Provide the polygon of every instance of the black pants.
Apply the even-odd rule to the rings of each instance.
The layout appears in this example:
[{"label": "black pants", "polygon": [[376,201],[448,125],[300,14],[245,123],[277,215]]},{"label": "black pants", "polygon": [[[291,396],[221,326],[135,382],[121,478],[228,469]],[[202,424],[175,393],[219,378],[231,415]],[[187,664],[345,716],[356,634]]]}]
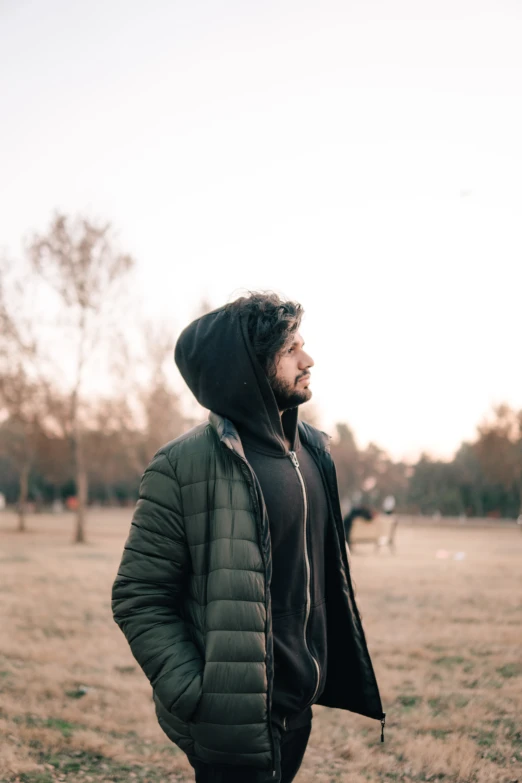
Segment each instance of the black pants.
[{"label": "black pants", "polygon": [[276,746],[276,773],[274,777],[272,771],[266,771],[247,766],[209,765],[199,761],[189,758],[190,763],[194,767],[196,783],[292,783],[301,765],[311,732],[311,723],[303,727],[284,731],[277,726],[273,725],[274,738]]}]

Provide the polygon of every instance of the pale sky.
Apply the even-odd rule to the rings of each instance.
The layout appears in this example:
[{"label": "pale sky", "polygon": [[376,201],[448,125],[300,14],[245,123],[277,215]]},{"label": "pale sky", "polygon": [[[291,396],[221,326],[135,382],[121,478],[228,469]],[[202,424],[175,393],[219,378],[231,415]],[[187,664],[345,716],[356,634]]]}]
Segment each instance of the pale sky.
[{"label": "pale sky", "polygon": [[302,302],[308,314],[301,330],[316,363],[312,389],[327,430],[339,419],[349,422],[362,446],[372,439],[397,457],[413,457],[424,449],[449,457],[494,403],[505,401],[522,408],[521,316],[522,266],[522,4],[517,0],[315,0],[236,0],[62,1],[0,0],[0,246],[16,256],[29,232],[46,230],[55,209],[112,220],[122,245],[137,261],[140,289],[148,312],[185,326],[204,295],[217,307],[240,289],[274,289]]}]

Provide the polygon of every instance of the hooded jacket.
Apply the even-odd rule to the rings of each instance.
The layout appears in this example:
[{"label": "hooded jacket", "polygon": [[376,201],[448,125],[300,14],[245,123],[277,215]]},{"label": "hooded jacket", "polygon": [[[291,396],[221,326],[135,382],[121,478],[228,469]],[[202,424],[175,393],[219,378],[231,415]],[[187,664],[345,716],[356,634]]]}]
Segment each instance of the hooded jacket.
[{"label": "hooded jacket", "polygon": [[[295,712],[314,702],[353,711],[382,720],[382,706],[353,593],[333,465],[326,436],[300,421],[297,428],[297,410],[288,411],[281,419],[266,376],[256,360],[242,318],[223,308],[194,321],[181,335],[175,350],[178,367],[200,404],[211,409],[209,424],[200,426],[160,449],[143,476],[139,499],[113,590],[113,614],[128,640],[135,657],[151,681],[159,721],[166,734],[189,755],[208,763],[274,768],[273,710]],[[311,543],[312,527],[321,540],[322,569],[308,549],[309,580],[296,579],[297,590],[281,590],[282,558],[274,565],[272,537],[275,522],[274,545],[281,544],[283,529],[280,503],[268,502],[276,511],[271,524],[261,484],[269,485],[262,466],[270,472],[270,460],[278,460],[288,474],[287,485],[299,504],[293,523],[300,520],[294,564],[298,565],[305,542]],[[320,526],[313,526],[305,513],[298,471],[308,475],[307,485],[319,506]],[[303,469],[297,456],[289,458],[285,434],[298,454],[302,446]],[[297,629],[308,612],[307,633],[295,634]],[[285,684],[291,676],[293,655],[300,676]],[[245,454],[258,463],[256,473]]]}]

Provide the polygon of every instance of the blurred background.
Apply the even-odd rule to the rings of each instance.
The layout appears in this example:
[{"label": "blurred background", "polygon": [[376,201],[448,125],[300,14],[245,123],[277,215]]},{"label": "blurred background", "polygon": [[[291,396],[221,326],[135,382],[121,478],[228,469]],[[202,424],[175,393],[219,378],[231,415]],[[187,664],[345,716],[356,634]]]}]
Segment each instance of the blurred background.
[{"label": "blurred background", "polygon": [[522,739],[512,717],[522,709],[520,576],[522,493],[522,388],[520,310],[522,234],[522,7],[515,0],[262,2],[66,1],[0,0],[0,561],[8,636],[0,648],[0,723],[9,741],[0,753],[0,780],[36,783],[58,780],[184,780],[188,770],[155,726],[145,684],[111,622],[107,596],[129,525],[141,474],[156,449],[206,417],[186,391],[172,360],[176,336],[190,320],[250,290],[274,290],[305,305],[302,334],[314,359],[312,402],[302,408],[302,416],[331,435],[343,509],[368,508],[374,520],[346,526],[360,541],[351,554],[386,700],[396,708],[390,746],[373,748],[371,731],[351,717],[319,710],[302,780],[403,780],[514,781],[520,773]]}]

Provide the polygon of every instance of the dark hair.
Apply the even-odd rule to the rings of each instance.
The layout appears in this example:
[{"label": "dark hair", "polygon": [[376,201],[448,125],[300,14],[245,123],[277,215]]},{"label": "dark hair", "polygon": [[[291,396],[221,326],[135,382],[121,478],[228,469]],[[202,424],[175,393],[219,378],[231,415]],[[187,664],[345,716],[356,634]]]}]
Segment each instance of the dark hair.
[{"label": "dark hair", "polygon": [[239,313],[246,322],[250,341],[257,359],[269,378],[275,372],[275,360],[280,350],[284,347],[299,328],[304,311],[299,303],[291,301],[283,301],[277,294],[270,292],[250,292],[248,296],[241,297],[226,306],[226,311]]}]

